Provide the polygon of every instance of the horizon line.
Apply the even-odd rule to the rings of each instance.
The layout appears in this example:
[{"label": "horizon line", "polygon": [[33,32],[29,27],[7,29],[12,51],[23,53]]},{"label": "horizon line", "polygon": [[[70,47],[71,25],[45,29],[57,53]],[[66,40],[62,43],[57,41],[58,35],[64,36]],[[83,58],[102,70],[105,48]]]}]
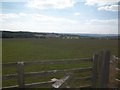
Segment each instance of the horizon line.
[{"label": "horizon line", "polygon": [[25,30],[27,31],[20,30],[16,31],[18,30],[14,31],[8,30],[0,30],[0,32],[3,31],[16,32],[25,32],[38,33],[53,33],[66,34],[94,34],[107,35],[120,35],[119,33],[115,34],[105,33],[89,33],[77,32],[44,32],[40,31],[42,32],[33,31],[29,31]]}]

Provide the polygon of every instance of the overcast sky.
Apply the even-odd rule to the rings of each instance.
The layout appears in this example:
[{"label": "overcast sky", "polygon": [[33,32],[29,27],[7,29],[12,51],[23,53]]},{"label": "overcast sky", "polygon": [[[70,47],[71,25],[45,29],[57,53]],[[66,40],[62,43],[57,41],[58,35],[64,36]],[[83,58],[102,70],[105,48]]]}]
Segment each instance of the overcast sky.
[{"label": "overcast sky", "polygon": [[1,24],[0,29],[2,30],[21,31],[25,31],[42,32],[46,32],[65,33],[82,33],[101,34],[117,34],[118,32],[118,4],[119,0],[0,0],[0,22]]}]

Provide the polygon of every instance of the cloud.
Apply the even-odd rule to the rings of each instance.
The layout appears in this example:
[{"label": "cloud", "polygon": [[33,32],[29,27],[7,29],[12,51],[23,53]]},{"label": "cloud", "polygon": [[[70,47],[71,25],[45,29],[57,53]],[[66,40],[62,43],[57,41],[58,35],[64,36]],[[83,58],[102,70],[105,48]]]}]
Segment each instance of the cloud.
[{"label": "cloud", "polygon": [[110,5],[106,6],[102,6],[98,8],[98,10],[111,11],[120,11],[120,6],[118,5]]},{"label": "cloud", "polygon": [[27,14],[25,13],[19,13],[19,16],[27,16]]},{"label": "cloud", "polygon": [[48,8],[62,9],[72,7],[74,6],[75,2],[75,0],[29,0],[27,4],[28,8],[29,7],[40,9],[50,9]]},{"label": "cloud", "polygon": [[93,24],[98,25],[105,25],[103,26],[107,25],[111,26],[112,25],[117,25],[118,24],[118,20],[116,19],[103,20],[97,19],[93,19],[89,21],[88,20],[88,24],[92,24],[95,25]]},{"label": "cloud", "polygon": [[39,14],[32,14],[32,17],[34,20],[43,22],[44,21],[57,22],[65,21],[66,22],[71,22],[71,23],[75,21],[65,18],[61,17],[56,17],[50,16]]},{"label": "cloud", "polygon": [[76,16],[80,16],[80,14],[81,13],[77,12],[73,14]]},{"label": "cloud", "polygon": [[103,18],[103,20],[97,19],[92,19],[88,21],[87,20],[85,25],[87,26],[88,29],[89,27],[90,32],[94,32],[93,33],[95,32],[99,34],[102,34],[100,33],[105,34],[118,34],[118,20],[116,19],[108,19],[104,20]]},{"label": "cloud", "polygon": [[7,14],[0,14],[0,18],[4,19],[13,18],[17,18],[19,16],[16,14],[11,13]]},{"label": "cloud", "polygon": [[24,17],[29,19],[32,20],[42,22],[49,22],[47,21],[54,22],[62,22],[63,21],[71,23],[76,23],[76,21],[62,17],[59,17],[49,16],[37,13],[30,14],[26,13],[20,13],[16,14],[12,13],[7,13],[9,14],[0,14],[0,18],[3,19],[7,19],[5,20],[10,19],[19,19],[24,18]]},{"label": "cloud", "polygon": [[[77,21],[62,17],[57,17],[44,15],[37,13],[30,14],[24,13],[12,14],[13,13],[9,14],[2,14],[2,15],[0,14],[1,15],[3,20],[2,19],[3,26],[2,24],[2,29],[6,29],[17,30],[31,30],[29,31],[35,30],[49,32],[53,30],[56,31],[61,28],[65,26],[67,26],[77,23]],[[17,18],[12,16],[11,18],[11,15],[13,15],[17,16]],[[7,18],[5,17],[6,15],[7,17]]]},{"label": "cloud", "polygon": [[87,5],[95,5],[95,4],[99,6],[104,5],[110,4],[117,3],[120,1],[118,0],[86,0],[85,3]]},{"label": "cloud", "polygon": [[0,14],[0,18],[3,19],[7,19],[18,18],[22,16],[23,18],[23,16],[27,16],[27,14],[25,13],[17,13],[19,14],[12,13],[2,14],[4,13]]},{"label": "cloud", "polygon": [[28,0],[0,0],[0,2],[26,2]]},{"label": "cloud", "polygon": [[[62,32],[71,33],[96,33],[100,34],[99,33],[103,34],[107,33],[106,34],[112,33],[110,34],[117,33],[118,33],[118,21],[117,19],[105,20],[94,19],[86,21],[87,22],[78,21],[67,18],[61,17],[57,17],[45,15],[37,13],[30,14],[26,13],[20,13],[16,14],[10,13],[12,14],[5,14],[1,15],[5,17],[5,18],[2,19],[5,21],[2,21],[2,27],[0,27],[0,29],[5,30],[13,30],[11,31],[20,30],[25,31],[29,30],[27,31],[42,32],[51,32],[64,33]],[[7,19],[6,17],[7,16]]]},{"label": "cloud", "polygon": [[120,8],[117,4],[119,3],[119,0],[86,0],[85,3],[85,5],[88,5],[93,6],[93,5],[97,6],[98,10],[101,11],[101,10],[108,11],[118,11],[119,9],[117,8]]}]

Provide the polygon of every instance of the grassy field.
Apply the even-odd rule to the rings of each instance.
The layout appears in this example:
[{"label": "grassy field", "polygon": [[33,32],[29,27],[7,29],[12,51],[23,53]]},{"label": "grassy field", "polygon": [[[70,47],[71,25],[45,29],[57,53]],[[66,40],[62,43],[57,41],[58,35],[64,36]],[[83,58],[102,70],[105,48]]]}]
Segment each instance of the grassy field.
[{"label": "grassy field", "polygon": [[28,61],[39,60],[60,59],[77,58],[92,57],[92,55],[96,52],[98,52],[103,49],[107,49],[111,51],[111,53],[117,55],[118,53],[118,45],[117,40],[107,40],[89,39],[3,39],[2,44],[2,59],[3,63],[11,62],[22,61]]},{"label": "grassy field", "polygon": [[[47,60],[51,60],[66,59],[83,58],[87,58],[92,57],[94,53],[98,52],[104,49],[107,49],[111,51],[111,53],[117,56],[118,56],[118,42],[117,40],[95,39],[57,39],[51,38],[53,39],[3,39],[2,44],[2,62],[5,63],[9,62],[26,61],[30,61]],[[41,66],[25,67],[25,72],[34,71],[50,70],[55,69],[63,69],[83,67],[88,67],[92,65],[91,63],[83,63],[79,64],[63,65],[45,66]],[[51,77],[52,76],[45,78],[29,78],[26,79],[26,83],[30,83],[31,82],[49,80]],[[3,68],[3,74],[7,74],[14,73],[16,72],[16,68]],[[11,80],[3,82],[3,86],[7,86],[11,85],[16,84],[16,80]],[[57,75],[58,77],[62,77],[61,75]],[[91,73],[86,73],[88,74],[83,74],[86,75]]]}]

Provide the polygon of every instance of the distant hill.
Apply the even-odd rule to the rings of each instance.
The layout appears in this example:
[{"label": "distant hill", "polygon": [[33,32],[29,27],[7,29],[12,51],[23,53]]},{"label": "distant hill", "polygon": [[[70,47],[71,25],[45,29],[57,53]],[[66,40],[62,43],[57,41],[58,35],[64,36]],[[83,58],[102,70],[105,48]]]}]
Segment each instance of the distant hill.
[{"label": "distant hill", "polygon": [[5,31],[1,31],[2,33],[2,38],[30,38],[34,37],[33,33],[29,32],[23,32],[19,31],[21,32],[17,32]]},{"label": "distant hill", "polygon": [[116,34],[79,34],[80,36],[85,37],[98,38],[114,38],[115,39],[120,38],[120,35]]},{"label": "distant hill", "polygon": [[9,31],[0,31],[1,32],[2,32],[2,38],[73,38],[78,37],[79,39],[79,35],[63,34],[55,33],[46,33],[32,32],[25,32],[21,31],[15,32]]},{"label": "distant hill", "polygon": [[70,33],[68,34],[74,35],[78,35],[82,38],[104,38],[117,39],[119,38],[120,40],[120,34],[90,34],[78,33]]},{"label": "distant hill", "polygon": [[120,40],[120,35],[114,34],[82,34],[76,33],[78,34],[70,33],[46,33],[32,32],[27,32],[21,31],[15,32],[9,31],[0,31],[0,34],[2,32],[2,38],[64,38],[71,39],[76,38],[74,39],[83,38],[94,38],[92,39],[97,38],[101,38],[114,39],[118,39],[119,38]]}]

